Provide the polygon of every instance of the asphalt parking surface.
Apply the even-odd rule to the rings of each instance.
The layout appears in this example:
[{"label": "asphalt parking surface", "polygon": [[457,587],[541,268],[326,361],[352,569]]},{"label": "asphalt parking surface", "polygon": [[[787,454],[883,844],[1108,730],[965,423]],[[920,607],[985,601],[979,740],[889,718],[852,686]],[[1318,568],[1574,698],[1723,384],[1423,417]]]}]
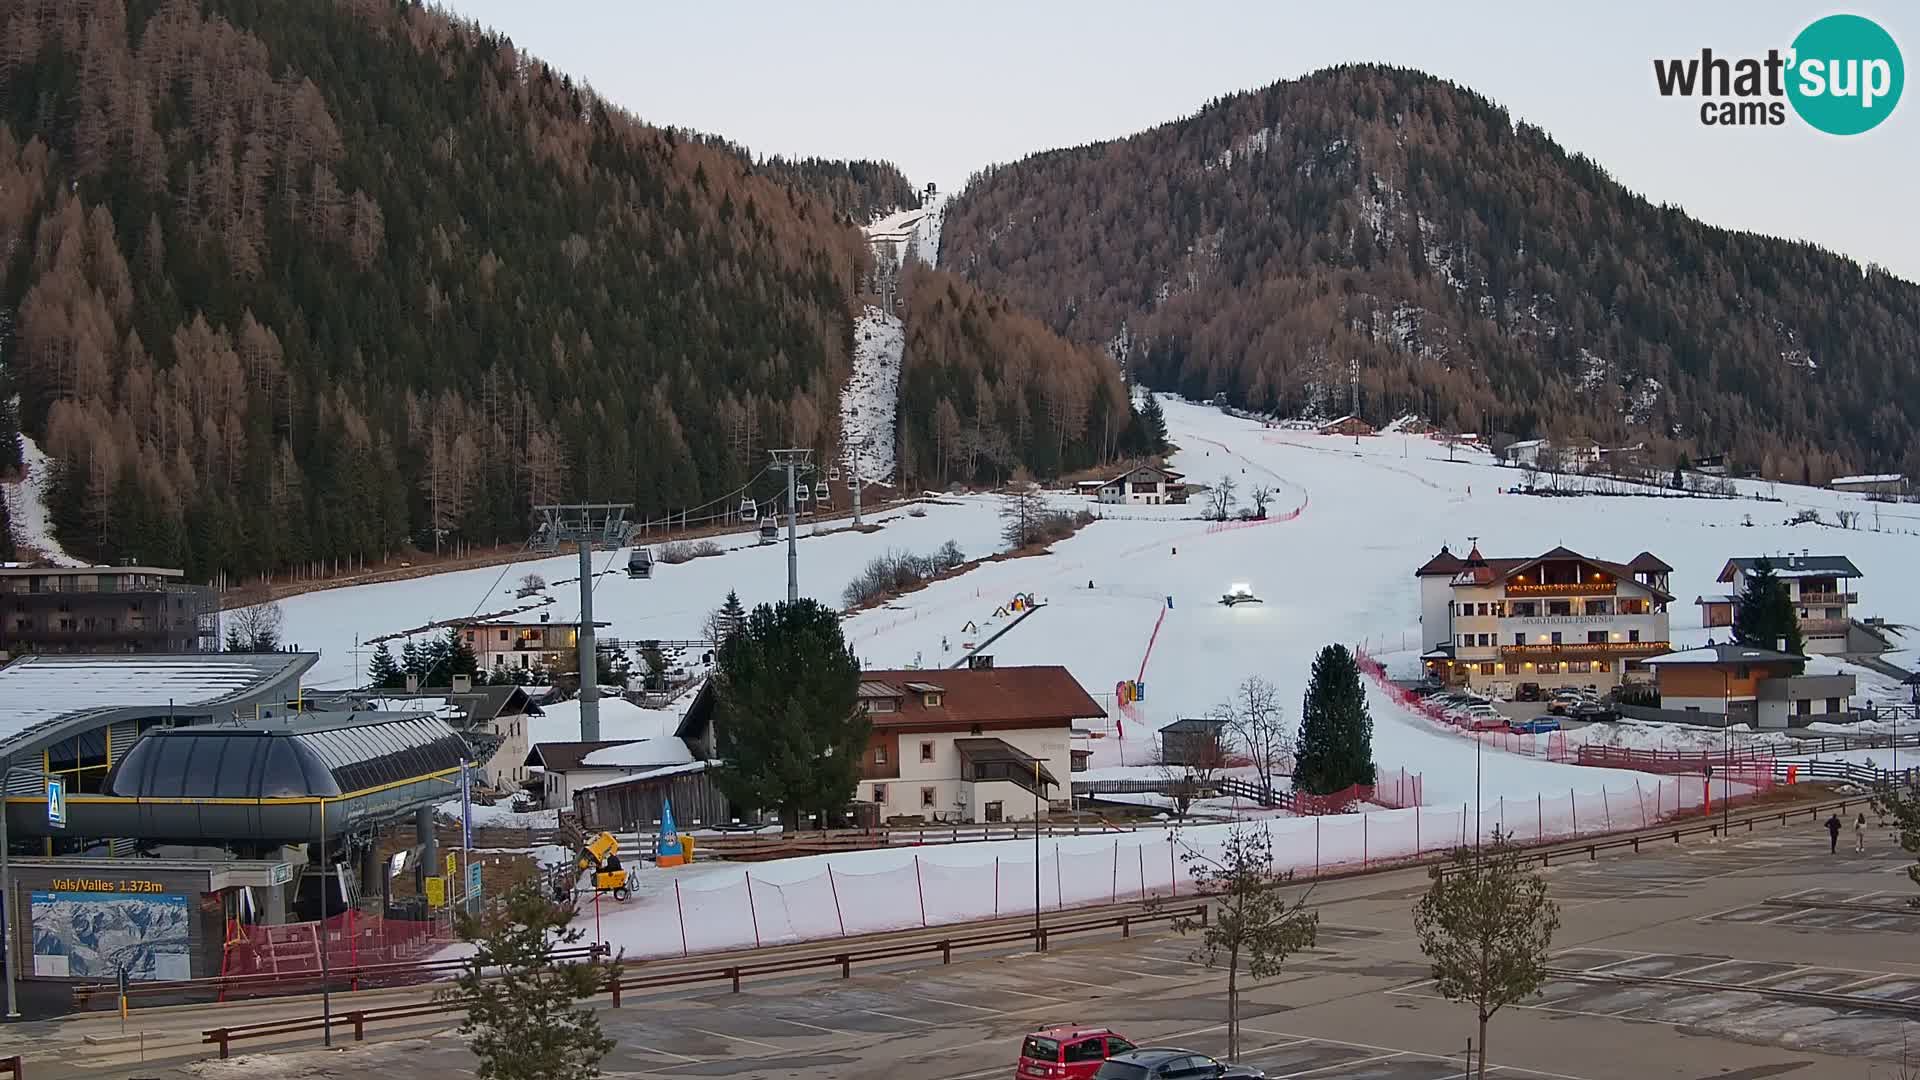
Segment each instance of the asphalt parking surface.
[{"label": "asphalt parking surface", "polygon": [[[1868,856],[1830,855],[1818,826],[1798,824],[1723,841],[1665,845],[1551,867],[1544,873],[1562,913],[1553,966],[1629,978],[1625,983],[1552,978],[1532,1000],[1502,1010],[1489,1029],[1493,1075],[1564,1080],[1890,1078],[1905,1045],[1920,1053],[1920,1022],[1908,1017],[1920,1000],[1919,919],[1827,905],[1904,901],[1903,856],[1880,834]],[[1043,955],[1013,950],[855,970],[851,980],[812,973],[748,982],[737,995],[722,984],[628,995],[621,1008],[600,1007],[601,1024],[618,1043],[603,1065],[613,1077],[1009,1079],[1022,1034],[1061,1022],[1107,1025],[1141,1045],[1168,1044],[1224,1055],[1225,977],[1195,960],[1193,939],[1138,933],[1133,938],[1077,939]],[[1323,883],[1312,894],[1323,921],[1317,947],[1289,958],[1279,976],[1243,987],[1241,1060],[1277,1078],[1423,1080],[1462,1076],[1472,1011],[1436,996],[1411,928],[1410,908],[1427,884],[1417,869]],[[124,1051],[87,1047],[29,1066],[34,1077],[318,1077],[403,1072],[450,1077],[473,1076],[473,1060],[443,1017],[339,1051],[273,1047],[231,1062],[132,1064]],[[1853,996],[1838,1004],[1806,1004],[1765,991],[1819,991]],[[1705,985],[1681,986],[1649,979],[1682,979]]]}]

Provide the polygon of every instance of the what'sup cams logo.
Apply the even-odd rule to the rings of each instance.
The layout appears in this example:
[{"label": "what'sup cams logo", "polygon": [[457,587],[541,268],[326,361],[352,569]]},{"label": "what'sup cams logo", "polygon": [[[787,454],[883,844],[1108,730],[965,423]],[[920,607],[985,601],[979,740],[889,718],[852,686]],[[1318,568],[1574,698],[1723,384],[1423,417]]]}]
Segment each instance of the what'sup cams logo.
[{"label": "what'sup cams logo", "polygon": [[1837,14],[1821,18],[1800,31],[1787,50],[1769,49],[1764,57],[1726,58],[1704,47],[1699,56],[1653,60],[1656,85],[1662,97],[1700,98],[1699,119],[1706,126],[1778,126],[1786,123],[1788,106],[1808,125],[1830,135],[1855,135],[1874,129],[1890,115],[1900,100],[1904,83],[1904,66],[1897,43],[1878,23],[1859,15]]}]

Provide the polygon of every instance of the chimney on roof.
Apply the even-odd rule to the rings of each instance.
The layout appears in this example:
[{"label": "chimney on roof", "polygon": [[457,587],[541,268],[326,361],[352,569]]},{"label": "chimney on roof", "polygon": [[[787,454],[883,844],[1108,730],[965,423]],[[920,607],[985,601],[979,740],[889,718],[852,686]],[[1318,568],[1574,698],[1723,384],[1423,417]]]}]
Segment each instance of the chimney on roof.
[{"label": "chimney on roof", "polygon": [[1783,637],[1776,638],[1776,651],[1782,653],[1786,652],[1787,639]]},{"label": "chimney on roof", "polygon": [[456,674],[451,677],[451,691],[456,694],[464,694],[472,692],[471,677],[463,674]]}]

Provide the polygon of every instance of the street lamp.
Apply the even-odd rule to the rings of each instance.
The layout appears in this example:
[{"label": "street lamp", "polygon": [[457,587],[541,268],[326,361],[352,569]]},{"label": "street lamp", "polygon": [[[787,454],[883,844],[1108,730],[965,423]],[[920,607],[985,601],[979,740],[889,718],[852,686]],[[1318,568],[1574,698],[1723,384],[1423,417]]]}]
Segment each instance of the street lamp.
[{"label": "street lamp", "polygon": [[1035,794],[1034,837],[1035,853],[1035,952],[1044,951],[1044,938],[1042,932],[1041,859],[1041,763],[1037,757],[1034,764],[1035,776],[1034,790]]}]

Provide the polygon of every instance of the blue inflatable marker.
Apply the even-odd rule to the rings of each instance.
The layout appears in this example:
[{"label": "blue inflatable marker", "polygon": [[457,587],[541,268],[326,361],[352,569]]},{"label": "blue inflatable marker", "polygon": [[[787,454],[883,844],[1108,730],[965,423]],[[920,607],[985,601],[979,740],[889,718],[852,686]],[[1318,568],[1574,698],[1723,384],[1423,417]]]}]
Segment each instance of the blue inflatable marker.
[{"label": "blue inflatable marker", "polygon": [[663,799],[661,824],[656,853],[656,864],[662,866],[672,866],[679,865],[685,861],[685,856],[671,808],[670,800]]}]

